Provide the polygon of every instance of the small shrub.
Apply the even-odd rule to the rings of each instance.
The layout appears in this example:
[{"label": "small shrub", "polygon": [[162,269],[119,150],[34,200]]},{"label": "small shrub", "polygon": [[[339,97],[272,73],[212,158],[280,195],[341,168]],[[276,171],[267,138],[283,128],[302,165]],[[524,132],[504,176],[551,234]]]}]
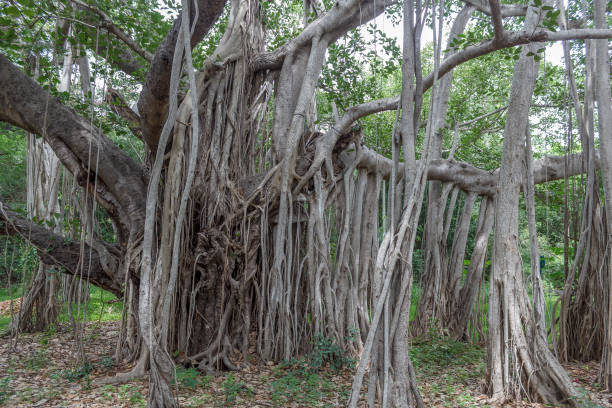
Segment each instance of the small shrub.
[{"label": "small shrub", "polygon": [[202,377],[199,371],[192,367],[186,368],[179,366],[176,370],[176,382],[182,386],[187,388],[194,389],[199,386],[207,386],[211,379],[210,375]]},{"label": "small shrub", "polygon": [[103,356],[100,361],[100,363],[99,363],[101,367],[107,370],[115,366],[115,362],[113,358],[109,356]]},{"label": "small shrub", "polygon": [[225,399],[225,406],[229,406],[233,405],[236,399],[239,394],[245,394],[249,396],[254,394],[254,391],[243,382],[239,380],[236,380],[231,372],[223,382],[222,385],[224,391]]},{"label": "small shrub", "polygon": [[60,376],[70,382],[74,382],[86,377],[87,377],[92,368],[92,367],[87,361],[83,365],[70,369],[60,370]]},{"label": "small shrub", "polygon": [[123,400],[127,400],[130,402],[130,406],[139,406],[144,407],[146,404],[146,400],[142,393],[134,386],[130,384],[123,384],[119,389],[119,398]]},{"label": "small shrub", "polygon": [[[333,339],[319,335],[315,335],[313,343],[313,349],[308,358],[308,363],[311,372],[318,372],[326,364],[336,371],[339,371],[346,367],[352,367],[356,363],[356,359],[348,356],[343,348],[338,345]],[[354,329],[349,329],[349,334],[345,337],[344,342],[347,343],[354,341],[355,337],[358,333],[358,330]]]}]

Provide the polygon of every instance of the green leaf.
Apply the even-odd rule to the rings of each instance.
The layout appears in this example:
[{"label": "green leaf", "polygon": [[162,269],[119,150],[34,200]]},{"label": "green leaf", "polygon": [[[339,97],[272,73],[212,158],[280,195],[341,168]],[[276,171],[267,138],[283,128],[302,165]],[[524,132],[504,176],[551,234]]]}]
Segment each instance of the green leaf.
[{"label": "green leaf", "polygon": [[21,14],[18,8],[14,6],[10,6],[6,8],[5,7],[4,12],[7,14],[14,17],[19,17]]}]

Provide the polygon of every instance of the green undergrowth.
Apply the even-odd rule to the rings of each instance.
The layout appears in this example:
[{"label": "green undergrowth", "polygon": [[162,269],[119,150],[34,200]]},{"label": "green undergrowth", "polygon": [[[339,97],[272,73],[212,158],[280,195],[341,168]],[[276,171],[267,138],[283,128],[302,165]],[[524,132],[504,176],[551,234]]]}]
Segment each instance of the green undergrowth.
[{"label": "green undergrowth", "polygon": [[[123,304],[122,300],[117,298],[111,293],[90,284],[90,292],[89,301],[81,303],[80,312],[77,303],[73,303],[72,311],[75,318],[79,312],[82,314],[86,311],[87,315],[87,321],[116,321],[121,319],[122,306]],[[68,310],[67,305],[64,305],[58,320],[61,323],[69,321]]]},{"label": "green undergrowth", "polygon": [[21,286],[12,285],[10,293],[13,296],[9,296],[9,291],[8,287],[0,287],[0,302],[8,300],[12,297],[13,299],[17,298],[21,296]]},{"label": "green undergrowth", "polygon": [[477,395],[473,395],[468,386],[473,386],[481,381],[485,373],[485,349],[479,345],[457,341],[449,337],[445,337],[430,333],[427,337],[414,339],[409,353],[413,363],[421,395],[425,398],[436,398],[436,406],[449,407],[474,407]]},{"label": "green undergrowth", "polygon": [[[342,373],[355,367],[357,360],[351,357],[331,339],[317,334],[312,342],[313,348],[310,353],[299,359],[294,359],[286,361],[274,368],[272,378],[268,379],[271,389],[271,399],[274,406],[282,407],[296,403],[300,406],[311,407],[327,406],[333,400],[335,405],[341,406],[346,404],[350,391],[350,387],[338,380]],[[355,330],[350,330],[345,340],[351,342],[359,333]]]},{"label": "green undergrowth", "polygon": [[483,365],[485,354],[485,349],[481,346],[469,343],[457,341],[452,338],[434,335],[431,335],[426,338],[418,338],[413,341],[410,353],[416,371],[427,374],[439,373],[439,368],[447,368],[473,366],[478,366]]},{"label": "green undergrowth", "polygon": [[[81,321],[86,313],[88,322],[93,322],[98,321],[103,322],[120,320],[121,316],[123,303],[121,299],[117,299],[113,294],[90,284],[89,299],[87,302],[81,302],[80,308],[78,302],[73,302],[72,307],[72,314],[75,319],[80,316]],[[61,308],[58,318],[58,323],[62,324],[70,322],[68,311],[68,307],[65,303]],[[0,333],[7,332],[11,319],[11,315],[0,315]],[[10,299],[8,289],[4,287],[0,289],[0,302],[5,301]],[[22,292],[20,287],[12,287],[11,293],[13,299],[21,298]]]},{"label": "green undergrowth", "polygon": [[271,401],[274,406],[279,407],[283,407],[293,404],[298,404],[298,406],[309,407],[329,406],[330,401],[335,401],[340,406],[345,405],[348,399],[350,391],[350,387],[334,379],[333,372],[329,371],[313,372],[303,372],[277,367],[273,371],[273,375],[270,382],[271,392]]}]

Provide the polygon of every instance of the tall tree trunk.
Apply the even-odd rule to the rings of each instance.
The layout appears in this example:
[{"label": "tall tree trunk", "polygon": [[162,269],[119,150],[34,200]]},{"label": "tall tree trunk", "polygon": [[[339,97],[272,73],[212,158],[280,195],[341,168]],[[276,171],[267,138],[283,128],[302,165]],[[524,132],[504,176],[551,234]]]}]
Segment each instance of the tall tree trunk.
[{"label": "tall tree trunk", "polygon": [[[421,277],[421,294],[414,323],[413,332],[417,334],[423,334],[432,324],[441,327],[446,327],[448,317],[446,313],[454,299],[448,297],[450,283],[446,277],[448,265],[446,242],[446,236],[444,226],[444,216],[447,205],[447,201],[450,185],[442,189],[442,183],[432,180],[429,184],[425,234],[425,267]],[[446,116],[452,81],[452,71],[441,77],[438,94],[435,101],[436,109],[436,115],[433,119],[433,137],[431,154],[433,159],[441,158],[443,132],[446,122]],[[472,6],[465,6],[455,19],[448,40],[448,45],[462,34],[474,10]],[[452,202],[448,210],[447,220],[451,219],[454,206]]]},{"label": "tall tree trunk", "polygon": [[[599,139],[601,151],[601,173],[605,198],[607,237],[607,270],[602,281],[608,283],[608,290],[606,297],[608,308],[608,314],[605,325],[606,335],[601,363],[600,381],[606,389],[612,390],[612,104],[610,98],[610,60],[608,48],[608,41],[604,40],[595,40],[596,66],[595,70],[596,74],[595,82],[596,96],[598,107]],[[606,11],[606,3],[601,0],[595,0],[594,14],[595,28],[607,28]]]},{"label": "tall tree trunk", "polygon": [[580,136],[582,149],[584,153],[583,166],[586,172],[579,236],[573,260],[569,266],[561,299],[559,349],[560,358],[566,361],[570,360],[589,361],[600,358],[605,340],[605,328],[599,322],[605,321],[607,313],[605,309],[607,294],[601,283],[603,279],[602,274],[605,263],[606,229],[604,211],[601,205],[599,182],[595,167],[594,123],[595,51],[593,42],[589,40],[585,42],[586,58],[586,71],[584,101],[584,110],[580,107],[573,71],[569,57],[569,47],[565,45],[566,61],[566,69]]},{"label": "tall tree trunk", "polygon": [[[538,43],[524,47],[516,64],[507,115],[496,203],[493,267],[490,284],[489,307],[489,341],[487,351],[487,381],[489,394],[494,401],[503,402],[508,399],[526,397],[547,403],[577,405],[572,398],[576,392],[568,376],[548,347],[546,340],[537,329],[523,277],[522,264],[518,243],[518,204],[523,172],[521,168],[530,106],[539,63],[527,53],[537,53]],[[529,6],[525,22],[525,29],[533,29],[539,21],[539,10]]]}]

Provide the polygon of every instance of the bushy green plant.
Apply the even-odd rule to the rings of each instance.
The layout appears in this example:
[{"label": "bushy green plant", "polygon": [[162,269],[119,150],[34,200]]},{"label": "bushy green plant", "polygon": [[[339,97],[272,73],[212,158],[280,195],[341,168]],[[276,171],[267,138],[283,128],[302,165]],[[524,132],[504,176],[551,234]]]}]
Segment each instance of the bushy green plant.
[{"label": "bushy green plant", "polygon": [[113,358],[109,356],[103,356],[100,361],[100,366],[103,368],[107,370],[115,366],[115,362]]},{"label": "bushy green plant", "polygon": [[580,387],[578,387],[578,389],[579,395],[575,397],[571,397],[572,400],[576,401],[578,405],[582,408],[604,408],[600,405],[590,400],[588,396],[589,394],[584,388]]},{"label": "bushy green plant", "polygon": [[309,354],[308,363],[309,367],[312,372],[317,372],[327,363],[335,370],[340,370],[344,367],[354,365],[355,359],[347,356],[345,351],[332,339],[321,335],[315,335],[313,342],[313,351]]},{"label": "bushy green plant", "polygon": [[248,396],[254,395],[254,391],[249,387],[242,381],[235,378],[232,373],[229,373],[224,381],[223,381],[222,385],[225,397],[224,405],[229,406],[233,405],[236,399],[239,394],[244,394]]},{"label": "bushy green plant", "polygon": [[[206,386],[210,382],[211,378],[210,376],[201,376],[201,373],[193,367],[187,368],[180,366],[176,368],[176,382],[182,386],[187,388],[194,389],[199,386]],[[172,383],[175,383],[174,379]]]},{"label": "bushy green plant", "polygon": [[90,372],[92,368],[91,363],[86,362],[79,366],[70,369],[60,370],[60,376],[70,382],[74,382],[79,380],[87,376]]}]

